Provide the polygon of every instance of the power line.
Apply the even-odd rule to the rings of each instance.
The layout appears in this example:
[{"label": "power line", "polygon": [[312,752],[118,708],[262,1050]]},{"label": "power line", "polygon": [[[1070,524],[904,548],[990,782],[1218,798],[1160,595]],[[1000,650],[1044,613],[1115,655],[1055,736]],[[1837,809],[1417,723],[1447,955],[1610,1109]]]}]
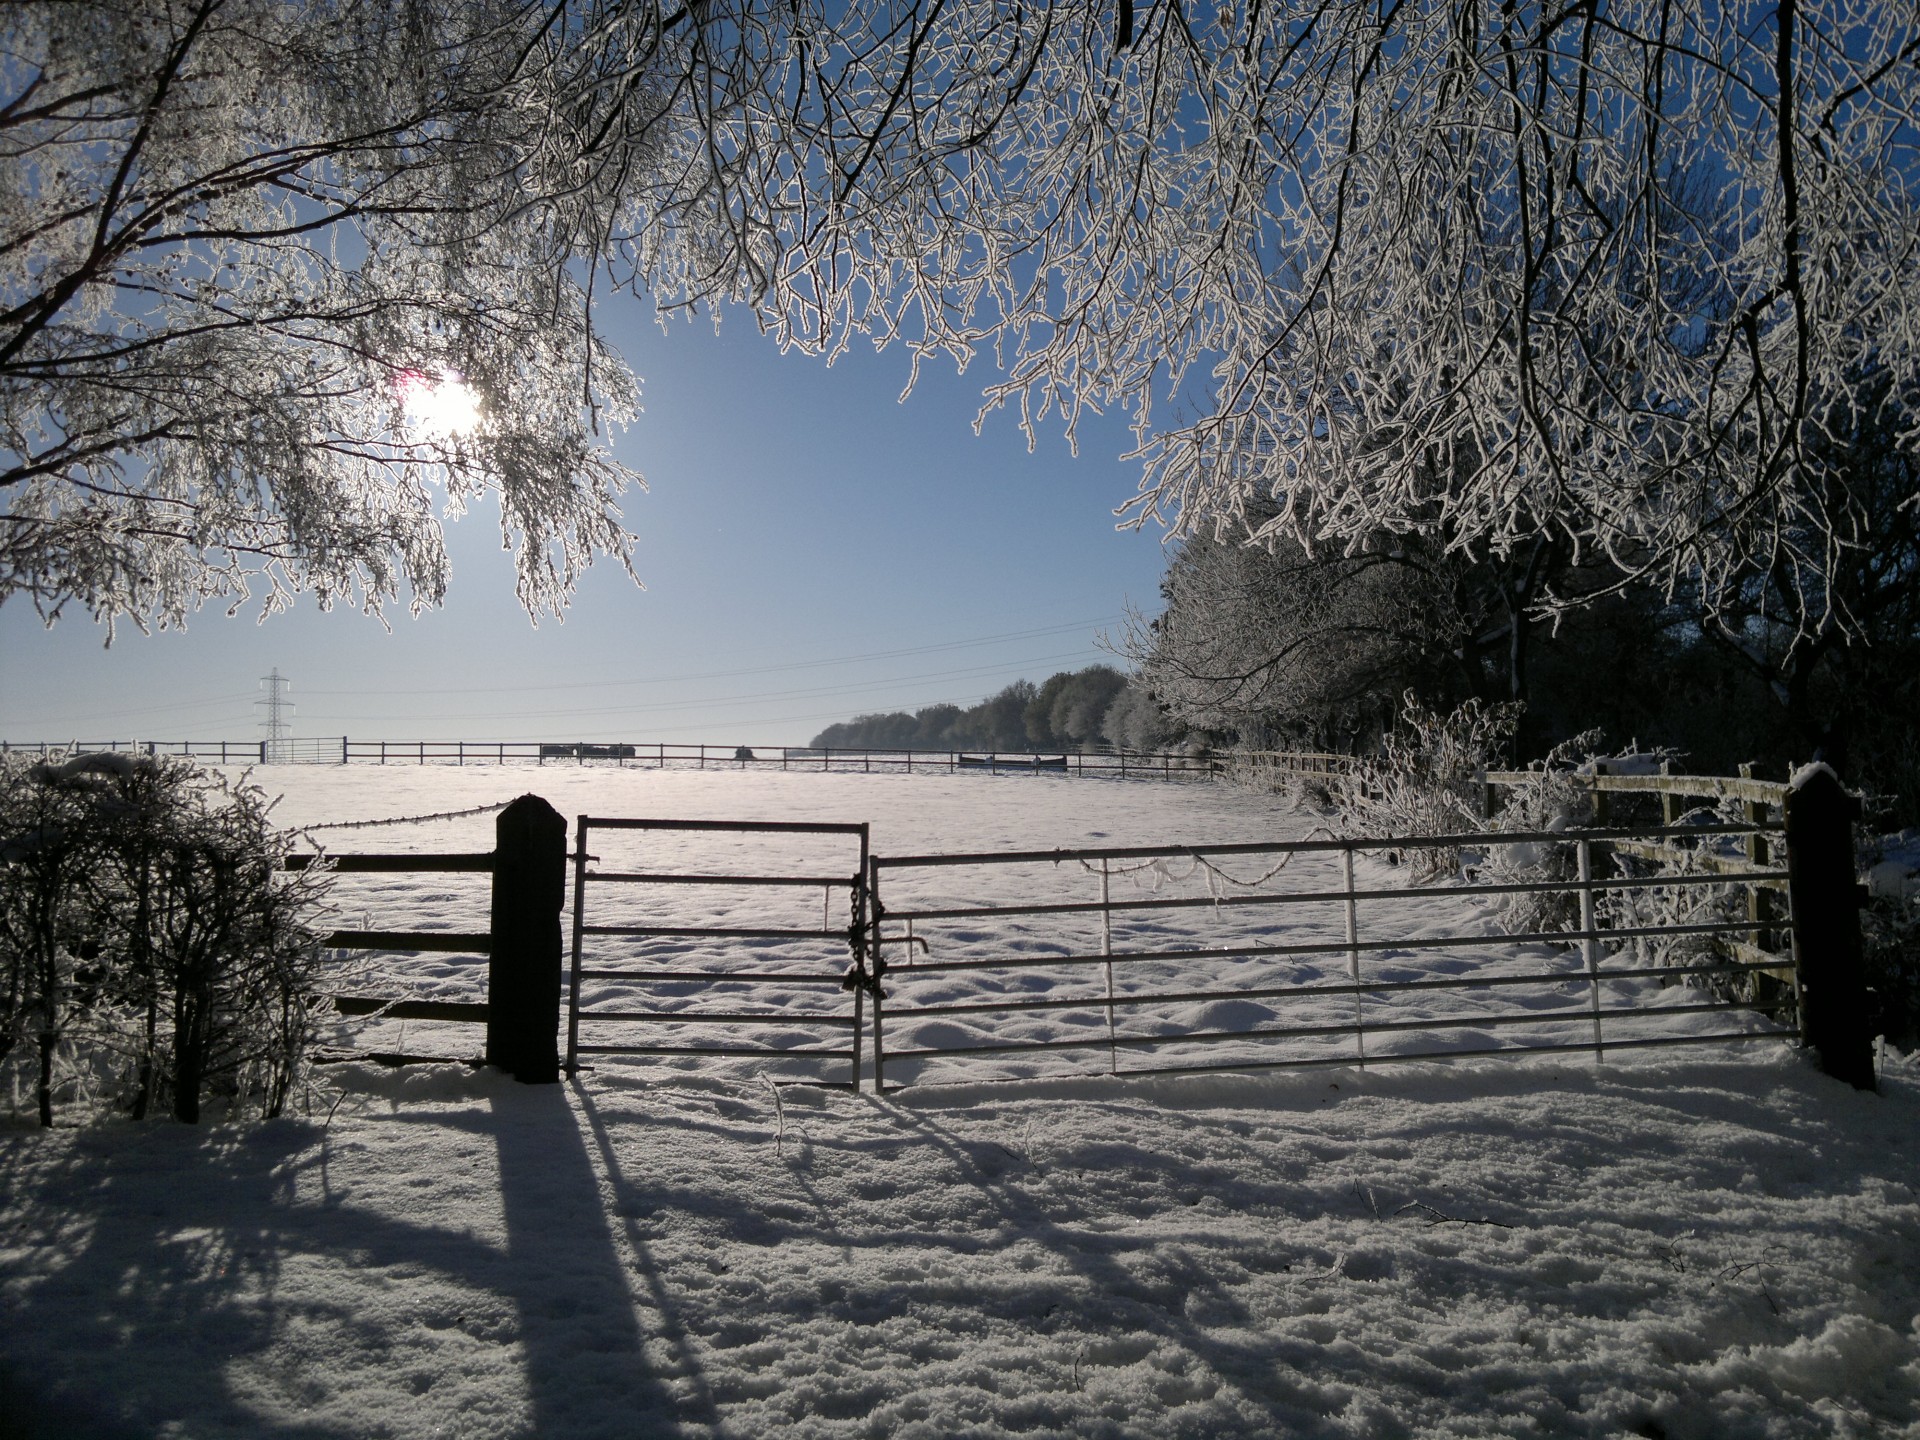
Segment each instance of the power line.
[{"label": "power line", "polygon": [[[1089,656],[1095,652],[1085,649],[994,664],[846,685],[655,703],[636,702],[632,704],[586,708],[574,707],[493,713],[485,717],[490,720],[535,719],[558,717],[711,709],[771,700],[791,700],[887,691],[915,682],[978,677],[1031,665],[1050,664]],[[312,724],[331,719],[351,719],[357,722],[385,719],[415,719],[419,717],[324,713],[309,717]]]},{"label": "power line", "polygon": [[[1115,614],[1040,628],[962,640],[862,654],[716,672],[699,672],[617,681],[570,682],[539,685],[540,690],[606,689],[724,678],[734,678],[933,653],[1024,639],[1039,638],[1124,620],[1125,614]],[[481,687],[434,687],[397,689],[309,690],[312,696],[475,694],[522,692],[529,687],[523,682],[519,684]]]},{"label": "power line", "polygon": [[[186,711],[208,711],[217,709],[227,713],[249,702],[245,693],[196,701],[91,712],[86,718],[86,724],[100,723],[101,716],[114,718]],[[7,722],[11,724],[48,726],[62,724],[65,717],[57,713],[54,719],[36,718],[18,719]]]}]

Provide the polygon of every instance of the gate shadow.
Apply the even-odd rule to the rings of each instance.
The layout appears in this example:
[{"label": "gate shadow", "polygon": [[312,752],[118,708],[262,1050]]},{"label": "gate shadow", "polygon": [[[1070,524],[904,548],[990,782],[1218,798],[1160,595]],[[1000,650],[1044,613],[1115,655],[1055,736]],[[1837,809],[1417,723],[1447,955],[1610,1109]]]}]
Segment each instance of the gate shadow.
[{"label": "gate shadow", "polygon": [[[242,1136],[158,1129],[86,1135],[54,1164],[35,1163],[33,1137],[0,1137],[0,1213],[14,1245],[63,1258],[42,1277],[0,1292],[0,1440],[137,1440],[179,1426],[292,1440],[346,1440],[365,1431],[347,1415],[269,1414],[227,1368],[236,1361],[257,1373],[295,1317],[327,1323],[350,1351],[373,1355],[402,1342],[397,1329],[423,1317],[404,1300],[363,1309],[350,1292],[289,1290],[288,1262],[326,1258],[357,1270],[426,1272],[499,1299],[520,1345],[529,1434],[556,1440],[716,1433],[714,1409],[703,1378],[692,1367],[642,1250],[637,1267],[624,1258],[603,1202],[603,1185],[566,1089],[554,1086],[502,1086],[465,1114],[389,1115],[381,1124],[464,1129],[496,1150],[504,1244],[416,1215],[365,1208],[334,1193],[324,1127],[276,1121]],[[355,1389],[352,1368],[309,1377],[344,1401]],[[426,1417],[393,1411],[396,1433],[419,1433]],[[294,1185],[303,1175],[317,1182],[320,1194],[295,1200]]]}]

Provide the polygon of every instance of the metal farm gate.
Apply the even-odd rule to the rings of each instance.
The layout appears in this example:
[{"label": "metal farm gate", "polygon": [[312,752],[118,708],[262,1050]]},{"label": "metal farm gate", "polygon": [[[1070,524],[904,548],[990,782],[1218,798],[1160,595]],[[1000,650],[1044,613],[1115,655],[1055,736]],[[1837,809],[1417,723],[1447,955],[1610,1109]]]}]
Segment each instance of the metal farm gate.
[{"label": "metal farm gate", "polygon": [[[1788,871],[1762,862],[1765,823],[1557,831],[882,857],[871,861],[872,970],[886,982],[872,1005],[874,1085],[1029,1075],[1187,1073],[1620,1050],[1795,1037],[1793,958],[1780,952]],[[1514,880],[1452,870],[1423,885],[1400,878],[1422,850],[1484,856],[1505,846],[1569,851],[1564,879]],[[1682,862],[1691,873],[1601,863],[1631,848]],[[1473,905],[1525,898],[1547,904],[1518,925]]]},{"label": "metal farm gate", "polygon": [[[741,1058],[799,1069],[782,1077],[856,1088],[858,1084],[867,972],[869,828],[866,824],[580,817],[575,836],[571,963],[567,989],[566,1070],[573,1072],[582,1056]],[[675,837],[667,860],[655,839],[666,832]]]}]

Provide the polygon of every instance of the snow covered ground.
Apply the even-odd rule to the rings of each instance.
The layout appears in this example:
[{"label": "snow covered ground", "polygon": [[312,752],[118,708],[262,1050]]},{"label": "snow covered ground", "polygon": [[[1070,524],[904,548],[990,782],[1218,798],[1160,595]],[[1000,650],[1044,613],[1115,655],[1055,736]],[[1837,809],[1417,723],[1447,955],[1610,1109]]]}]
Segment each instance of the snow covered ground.
[{"label": "snow covered ground", "polygon": [[[1788,1047],[1765,1041],[1735,1050],[1210,1077],[1032,1079],[908,1088],[884,1097],[771,1085],[759,1076],[596,1069],[569,1086],[531,1087],[463,1067],[328,1067],[292,1118],[261,1125],[0,1129],[0,1436],[401,1437],[1140,1435],[1920,1435],[1920,1073],[1896,1058],[1873,1096],[1822,1078]],[[310,823],[457,808],[538,789],[563,811],[874,820],[882,852],[1263,838],[1302,821],[1227,789],[1009,777],[759,777],[565,772],[350,770],[294,773],[279,818]],[[385,922],[472,928],[485,910],[484,886],[458,875],[377,898],[423,909]],[[332,834],[337,849],[484,849],[484,819]]]},{"label": "snow covered ground", "polygon": [[458,1069],[332,1073],[308,1117],[243,1128],[125,1127],[0,1137],[0,1433],[45,1436],[339,1437],[1512,1435],[1879,1436],[1920,1434],[1920,1086],[1903,1070],[1877,1096],[1855,1094],[1781,1050],[1692,1061],[1556,1068],[1538,1062],[1266,1077],[1036,1082],[910,1090],[888,1099],[687,1078],[649,1087],[598,1072],[577,1086],[534,1088]]}]

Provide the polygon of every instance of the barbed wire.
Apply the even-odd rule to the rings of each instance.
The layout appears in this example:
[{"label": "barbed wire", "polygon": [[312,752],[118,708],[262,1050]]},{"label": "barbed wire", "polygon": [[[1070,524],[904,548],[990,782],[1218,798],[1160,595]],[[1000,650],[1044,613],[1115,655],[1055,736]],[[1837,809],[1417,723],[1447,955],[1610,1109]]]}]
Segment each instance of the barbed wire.
[{"label": "barbed wire", "polygon": [[496,812],[505,808],[511,801],[502,802],[447,812],[349,822],[332,822],[294,827],[296,832],[304,834],[324,830],[370,828],[425,823],[476,816]]},{"label": "barbed wire", "polygon": [[[1221,897],[1221,883],[1243,889],[1255,889],[1272,879],[1289,866],[1300,852],[1290,851],[1283,854],[1276,864],[1257,877],[1249,879],[1234,875],[1199,852],[1186,856],[1190,862],[1185,872],[1175,873],[1171,862],[1183,857],[1165,856],[1130,865],[1114,867],[1108,861],[1098,866],[1083,858],[1079,863],[1086,872],[1114,876],[1133,876],[1149,871],[1158,872],[1153,887],[1157,890],[1163,882],[1179,883],[1204,870],[1210,892],[1216,900]],[[1304,838],[1340,839],[1324,827],[1317,827]]]}]

